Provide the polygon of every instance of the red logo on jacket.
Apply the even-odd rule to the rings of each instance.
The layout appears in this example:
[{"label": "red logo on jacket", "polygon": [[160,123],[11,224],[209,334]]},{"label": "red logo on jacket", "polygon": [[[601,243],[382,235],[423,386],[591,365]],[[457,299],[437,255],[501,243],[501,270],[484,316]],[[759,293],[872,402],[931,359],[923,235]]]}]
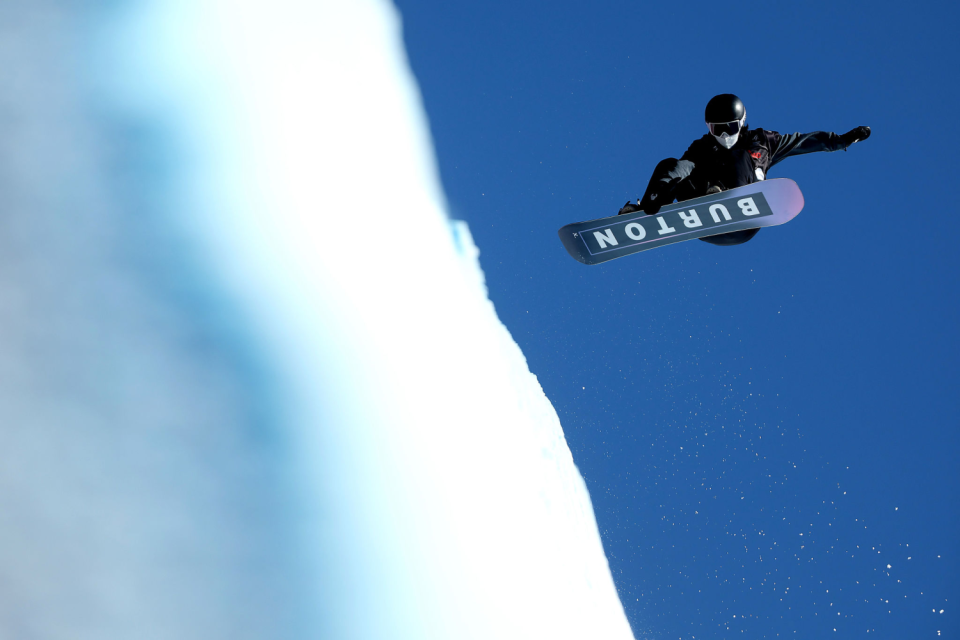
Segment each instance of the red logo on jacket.
[{"label": "red logo on jacket", "polygon": [[755,151],[750,153],[751,157],[752,157],[757,160],[761,159],[762,152],[760,151]]}]

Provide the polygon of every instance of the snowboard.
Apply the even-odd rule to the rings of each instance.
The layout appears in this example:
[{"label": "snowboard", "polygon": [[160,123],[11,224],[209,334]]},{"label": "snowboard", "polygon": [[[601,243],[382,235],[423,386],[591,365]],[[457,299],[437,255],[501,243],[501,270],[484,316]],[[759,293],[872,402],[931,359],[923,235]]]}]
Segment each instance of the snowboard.
[{"label": "snowboard", "polygon": [[564,246],[572,257],[585,264],[592,265],[635,253],[683,241],[735,231],[777,225],[790,221],[803,209],[804,201],[800,189],[793,180],[780,178],[762,181],[715,194],[664,206],[655,216],[639,212],[566,225],[557,232]]}]

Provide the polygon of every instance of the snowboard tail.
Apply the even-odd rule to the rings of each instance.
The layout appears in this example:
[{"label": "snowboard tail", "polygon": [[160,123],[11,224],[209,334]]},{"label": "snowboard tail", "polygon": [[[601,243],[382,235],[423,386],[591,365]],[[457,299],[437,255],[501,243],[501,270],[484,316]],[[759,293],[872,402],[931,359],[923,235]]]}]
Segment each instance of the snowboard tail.
[{"label": "snowboard tail", "polygon": [[566,225],[557,232],[563,244],[572,257],[585,264],[599,264],[616,258],[678,242],[736,231],[782,224],[794,218],[803,208],[803,196],[795,182],[788,179],[773,179],[666,206],[657,215],[647,215],[641,212]]}]

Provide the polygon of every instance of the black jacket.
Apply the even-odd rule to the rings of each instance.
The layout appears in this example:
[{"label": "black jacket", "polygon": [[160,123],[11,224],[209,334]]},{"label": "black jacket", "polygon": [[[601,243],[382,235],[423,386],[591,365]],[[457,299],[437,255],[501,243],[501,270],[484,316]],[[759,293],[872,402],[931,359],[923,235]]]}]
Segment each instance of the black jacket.
[{"label": "black jacket", "polygon": [[847,147],[836,133],[819,131],[805,134],[796,133],[785,135],[761,129],[745,129],[732,149],[726,149],[709,133],[692,143],[680,160],[669,158],[658,163],[639,207],[645,211],[653,196],[662,207],[676,199],[681,201],[700,196],[712,185],[726,190],[763,180],[771,167],[790,156],[823,151],[836,151]]}]

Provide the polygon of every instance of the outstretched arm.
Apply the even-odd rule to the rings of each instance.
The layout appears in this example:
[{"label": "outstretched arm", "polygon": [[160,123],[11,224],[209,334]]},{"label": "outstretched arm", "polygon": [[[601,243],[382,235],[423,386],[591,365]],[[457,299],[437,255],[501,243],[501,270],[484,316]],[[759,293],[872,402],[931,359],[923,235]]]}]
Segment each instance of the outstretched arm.
[{"label": "outstretched arm", "polygon": [[845,149],[854,143],[870,137],[870,127],[860,126],[842,135],[830,132],[819,131],[805,134],[797,133],[785,135],[770,131],[772,155],[770,166],[773,166],[785,158],[790,156],[823,151],[834,151]]}]

